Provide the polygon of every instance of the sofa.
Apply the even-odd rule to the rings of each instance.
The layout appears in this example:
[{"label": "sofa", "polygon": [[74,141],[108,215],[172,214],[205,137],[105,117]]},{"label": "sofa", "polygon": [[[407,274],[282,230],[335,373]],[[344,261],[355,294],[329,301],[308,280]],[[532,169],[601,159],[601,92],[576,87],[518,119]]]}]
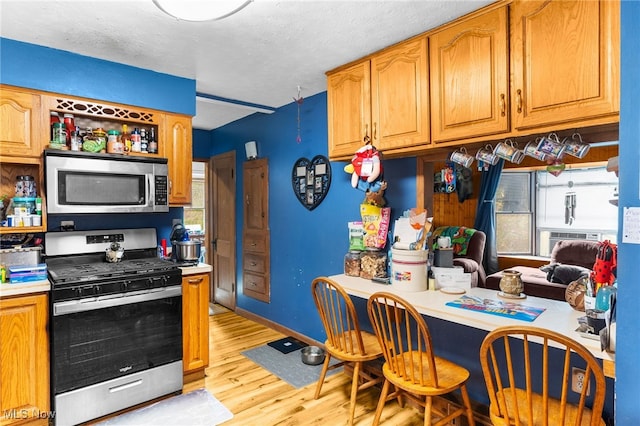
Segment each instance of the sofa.
[{"label": "sofa", "polygon": [[[520,272],[524,287],[524,293],[527,295],[565,301],[566,288],[568,284],[590,273],[596,260],[599,246],[599,241],[583,240],[561,240],[556,243],[552,251],[549,263],[538,268],[525,266],[516,266],[508,269]],[[499,284],[502,277],[502,271],[487,276],[485,283],[485,288],[499,290]]]}]

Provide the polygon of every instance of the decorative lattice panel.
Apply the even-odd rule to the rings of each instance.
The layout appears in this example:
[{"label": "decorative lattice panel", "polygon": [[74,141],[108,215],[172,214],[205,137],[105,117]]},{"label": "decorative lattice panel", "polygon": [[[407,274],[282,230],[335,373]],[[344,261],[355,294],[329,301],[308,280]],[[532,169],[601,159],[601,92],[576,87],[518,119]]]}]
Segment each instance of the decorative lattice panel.
[{"label": "decorative lattice panel", "polygon": [[56,98],[56,110],[71,113],[79,113],[93,116],[117,119],[120,120],[128,120],[146,123],[157,123],[156,114],[148,111],[140,110],[135,110],[128,108],[92,102],[88,102],[68,99]]}]

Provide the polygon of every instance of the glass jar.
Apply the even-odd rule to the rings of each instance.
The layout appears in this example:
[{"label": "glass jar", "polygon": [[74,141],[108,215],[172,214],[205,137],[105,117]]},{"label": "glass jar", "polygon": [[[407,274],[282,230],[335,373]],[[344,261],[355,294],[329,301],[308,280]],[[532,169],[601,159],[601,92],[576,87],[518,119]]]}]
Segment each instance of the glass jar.
[{"label": "glass jar", "polygon": [[362,254],[360,260],[360,277],[366,279],[371,279],[374,277],[383,278],[387,276],[387,254],[382,250],[374,248],[367,248]]},{"label": "glass jar", "polygon": [[348,276],[359,277],[361,273],[361,251],[350,251],[345,255],[344,260],[344,274]]},{"label": "glass jar", "polygon": [[36,197],[36,183],[33,176],[29,175],[20,175],[16,177],[15,190],[15,197]]}]

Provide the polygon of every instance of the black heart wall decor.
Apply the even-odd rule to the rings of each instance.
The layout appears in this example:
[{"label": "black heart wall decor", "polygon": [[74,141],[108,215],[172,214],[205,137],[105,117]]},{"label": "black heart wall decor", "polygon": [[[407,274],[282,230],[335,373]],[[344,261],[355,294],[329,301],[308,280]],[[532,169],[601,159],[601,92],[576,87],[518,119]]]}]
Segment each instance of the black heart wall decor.
[{"label": "black heart wall decor", "polygon": [[297,160],[293,166],[292,175],[292,185],[294,194],[303,206],[309,210],[312,210],[319,205],[328,193],[331,181],[331,166],[329,161],[325,156],[317,155],[311,160],[303,157]]}]

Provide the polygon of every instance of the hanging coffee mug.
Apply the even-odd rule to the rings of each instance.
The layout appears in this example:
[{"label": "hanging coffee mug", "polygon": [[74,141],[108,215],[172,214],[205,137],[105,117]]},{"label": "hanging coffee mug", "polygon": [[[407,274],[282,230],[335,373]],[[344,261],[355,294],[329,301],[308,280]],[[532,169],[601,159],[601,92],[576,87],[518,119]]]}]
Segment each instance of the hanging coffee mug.
[{"label": "hanging coffee mug", "polygon": [[524,153],[517,148],[517,144],[510,139],[506,139],[505,141],[498,143],[494,149],[494,153],[499,157],[504,159],[510,162],[518,164],[521,163],[524,157]]},{"label": "hanging coffee mug", "polygon": [[537,147],[537,150],[549,156],[560,159],[565,149],[565,145],[559,141],[557,134],[551,133],[547,136],[542,138],[540,142]]},{"label": "hanging coffee mug", "polygon": [[476,159],[485,163],[492,165],[496,165],[500,158],[495,154],[493,149],[491,145],[487,145],[479,150],[478,150],[475,156]]},{"label": "hanging coffee mug", "polygon": [[586,155],[590,148],[590,144],[584,143],[580,134],[578,133],[574,133],[571,138],[566,138],[564,141],[565,148],[564,152],[577,158],[582,159]]},{"label": "hanging coffee mug", "polygon": [[465,147],[462,147],[458,150],[453,152],[450,156],[450,160],[456,163],[461,165],[466,168],[469,168],[473,162],[474,157],[468,154]]},{"label": "hanging coffee mug", "polygon": [[523,150],[524,154],[531,157],[541,161],[545,161],[547,156],[544,152],[538,151],[537,147],[539,143],[542,138],[536,138],[535,142],[529,142]]}]

